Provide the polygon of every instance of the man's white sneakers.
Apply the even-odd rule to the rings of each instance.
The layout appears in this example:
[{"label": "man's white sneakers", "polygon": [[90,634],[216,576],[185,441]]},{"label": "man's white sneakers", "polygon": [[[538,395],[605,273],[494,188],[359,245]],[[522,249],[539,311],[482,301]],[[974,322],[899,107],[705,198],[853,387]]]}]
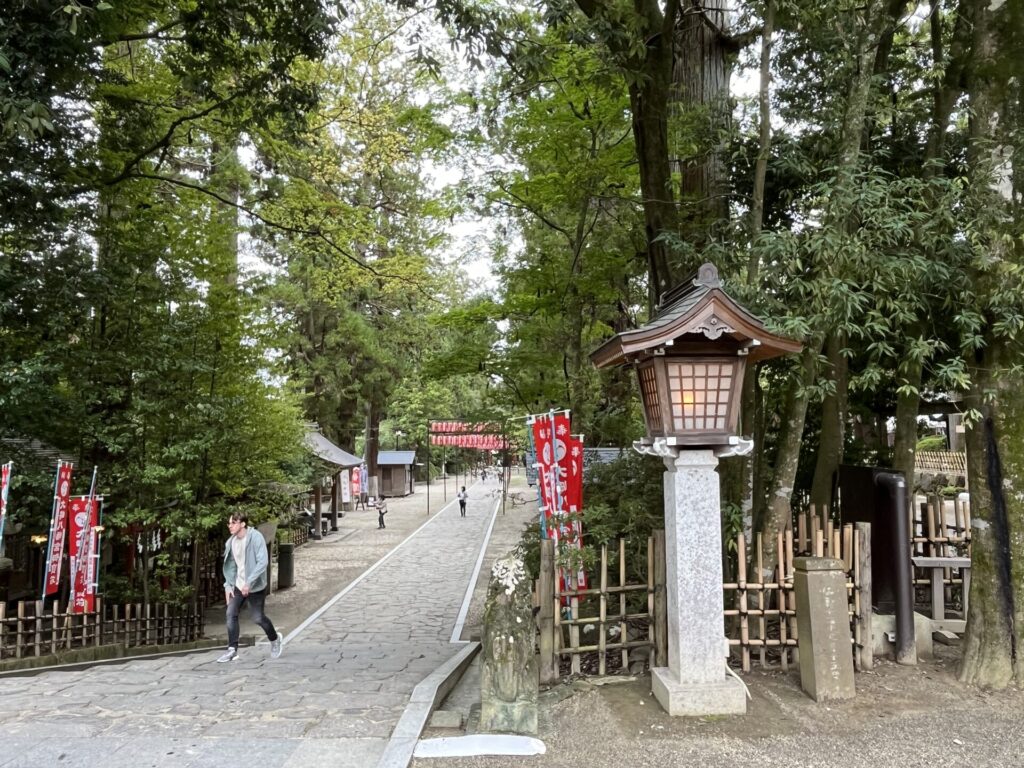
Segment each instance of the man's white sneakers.
[{"label": "man's white sneakers", "polygon": [[224,663],[229,662],[237,658],[237,648],[229,647],[224,654],[217,659],[217,663]]},{"label": "man's white sneakers", "polygon": [[271,646],[270,655],[272,659],[276,659],[280,657],[283,651],[282,642],[279,635],[275,640],[271,641]]}]

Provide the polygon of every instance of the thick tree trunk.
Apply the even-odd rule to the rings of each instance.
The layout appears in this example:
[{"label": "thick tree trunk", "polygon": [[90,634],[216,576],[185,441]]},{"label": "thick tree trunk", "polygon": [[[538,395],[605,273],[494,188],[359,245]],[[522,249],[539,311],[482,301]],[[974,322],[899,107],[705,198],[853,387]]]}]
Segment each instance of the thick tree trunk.
[{"label": "thick tree trunk", "polygon": [[674,286],[676,277],[668,244],[661,238],[663,234],[677,232],[677,210],[672,187],[668,155],[667,117],[669,84],[667,68],[664,72],[655,70],[647,80],[633,84],[629,87],[634,137],[639,164],[642,202],[644,212],[651,305],[655,307],[661,295]]},{"label": "thick tree trunk", "polygon": [[377,455],[380,448],[379,436],[380,410],[376,403],[371,399],[367,404],[365,428],[365,454],[364,454],[368,477],[376,477],[378,469],[377,464]]},{"label": "thick tree trunk", "polygon": [[1016,360],[997,344],[984,355],[972,372],[974,383],[968,401],[969,406],[982,414],[981,421],[968,428],[966,436],[972,512],[972,580],[967,629],[959,678],[965,683],[992,688],[1003,688],[1013,681],[1024,683],[1024,665],[1020,659],[1024,611],[1024,538],[1020,535],[1024,522],[1024,378],[1008,372]]},{"label": "thick tree trunk", "polygon": [[[672,83],[672,123],[683,133],[674,141],[670,138],[674,166],[680,178],[680,232],[682,237],[698,251],[724,231],[729,219],[728,198],[728,170],[724,161],[723,137],[727,136],[731,120],[729,81],[731,69],[725,38],[729,24],[728,7],[725,0],[689,1],[680,15],[675,30]],[[679,156],[680,147],[694,147],[689,156]],[[700,264],[682,265],[687,275]]]},{"label": "thick tree trunk", "polygon": [[672,73],[673,33],[679,11],[679,0],[634,0],[630,21],[645,42],[639,54],[629,35],[620,35],[623,7],[609,0],[576,0],[577,5],[585,15],[616,32],[606,35],[604,41],[618,58],[629,83],[631,113],[644,213],[648,263],[650,304],[653,308],[662,294],[674,286],[678,273],[663,235],[677,233],[678,212],[672,186],[668,136],[669,98]]},{"label": "thick tree trunk", "polygon": [[[1024,623],[1024,537],[1024,378],[1017,367],[1021,359],[1019,343],[994,331],[995,317],[988,315],[985,346],[972,363],[972,386],[967,404],[982,417],[967,430],[968,467],[972,507],[972,585],[964,651],[959,676],[963,682],[1000,689],[1014,680],[1024,683],[1024,665],[1020,660],[1021,635]],[[971,112],[968,164],[971,174],[970,195],[986,260],[972,274],[975,290],[985,298],[1009,293],[1006,281],[1014,279],[1015,269],[1006,265],[1009,245],[1007,235],[1011,201],[1004,196],[995,168],[1004,161],[1001,144],[1008,133],[1005,90],[1011,83],[1015,50],[1011,51],[1022,30],[1011,33],[1007,27],[1021,21],[1008,10],[1009,4],[989,4],[988,0],[966,0],[973,34],[967,81]],[[1015,41],[1001,49],[1001,41]]]}]

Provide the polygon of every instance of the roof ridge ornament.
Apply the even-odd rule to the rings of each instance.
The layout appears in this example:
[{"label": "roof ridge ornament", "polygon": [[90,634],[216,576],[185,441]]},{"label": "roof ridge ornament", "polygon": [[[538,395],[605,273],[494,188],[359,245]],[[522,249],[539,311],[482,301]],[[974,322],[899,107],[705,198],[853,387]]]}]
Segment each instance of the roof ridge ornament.
[{"label": "roof ridge ornament", "polygon": [[709,261],[700,266],[692,283],[694,286],[711,288],[721,288],[723,283],[719,276],[716,266]]},{"label": "roof ridge ornament", "polygon": [[668,310],[687,297],[691,295],[708,291],[714,289],[722,289],[723,285],[716,266],[710,262],[706,262],[673,287],[667,290],[662,294],[656,309],[659,314]]}]

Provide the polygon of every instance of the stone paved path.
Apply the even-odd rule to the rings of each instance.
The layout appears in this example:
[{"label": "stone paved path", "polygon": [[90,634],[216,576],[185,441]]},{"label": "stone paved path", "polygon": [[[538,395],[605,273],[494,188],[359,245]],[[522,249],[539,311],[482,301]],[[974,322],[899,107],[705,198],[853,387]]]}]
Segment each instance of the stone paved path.
[{"label": "stone paved path", "polygon": [[221,650],[70,671],[49,671],[35,676],[0,678],[0,768],[46,768],[50,766],[159,767],[250,765],[265,768],[373,768],[417,684],[461,649],[450,641],[495,510],[495,498],[479,486],[471,495],[466,518],[461,518],[454,502],[431,519],[339,596],[324,595],[326,606],[314,620],[288,634],[282,658],[270,661],[266,642],[242,650],[238,659],[229,665],[214,662]]}]

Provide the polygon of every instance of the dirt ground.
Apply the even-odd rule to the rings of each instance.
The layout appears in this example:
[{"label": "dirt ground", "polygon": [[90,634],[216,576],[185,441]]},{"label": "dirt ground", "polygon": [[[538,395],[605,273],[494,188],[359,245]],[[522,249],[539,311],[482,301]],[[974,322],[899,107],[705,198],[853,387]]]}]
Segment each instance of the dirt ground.
[{"label": "dirt ground", "polygon": [[[751,693],[746,716],[678,718],[668,717],[651,694],[649,675],[566,681],[541,692],[539,738],[545,743],[546,754],[531,757],[489,756],[413,760],[413,768],[535,768],[622,768],[662,768],[666,766],[744,766],[793,766],[851,768],[887,766],[893,768],[999,768],[1024,765],[1023,691],[986,692],[960,685],[954,677],[959,651],[942,647],[937,658],[904,668],[879,659],[874,670],[856,675],[857,698],[845,703],[817,704],[801,692],[797,671],[756,671],[742,676]],[[433,729],[425,737],[451,736],[457,733]]]}]

